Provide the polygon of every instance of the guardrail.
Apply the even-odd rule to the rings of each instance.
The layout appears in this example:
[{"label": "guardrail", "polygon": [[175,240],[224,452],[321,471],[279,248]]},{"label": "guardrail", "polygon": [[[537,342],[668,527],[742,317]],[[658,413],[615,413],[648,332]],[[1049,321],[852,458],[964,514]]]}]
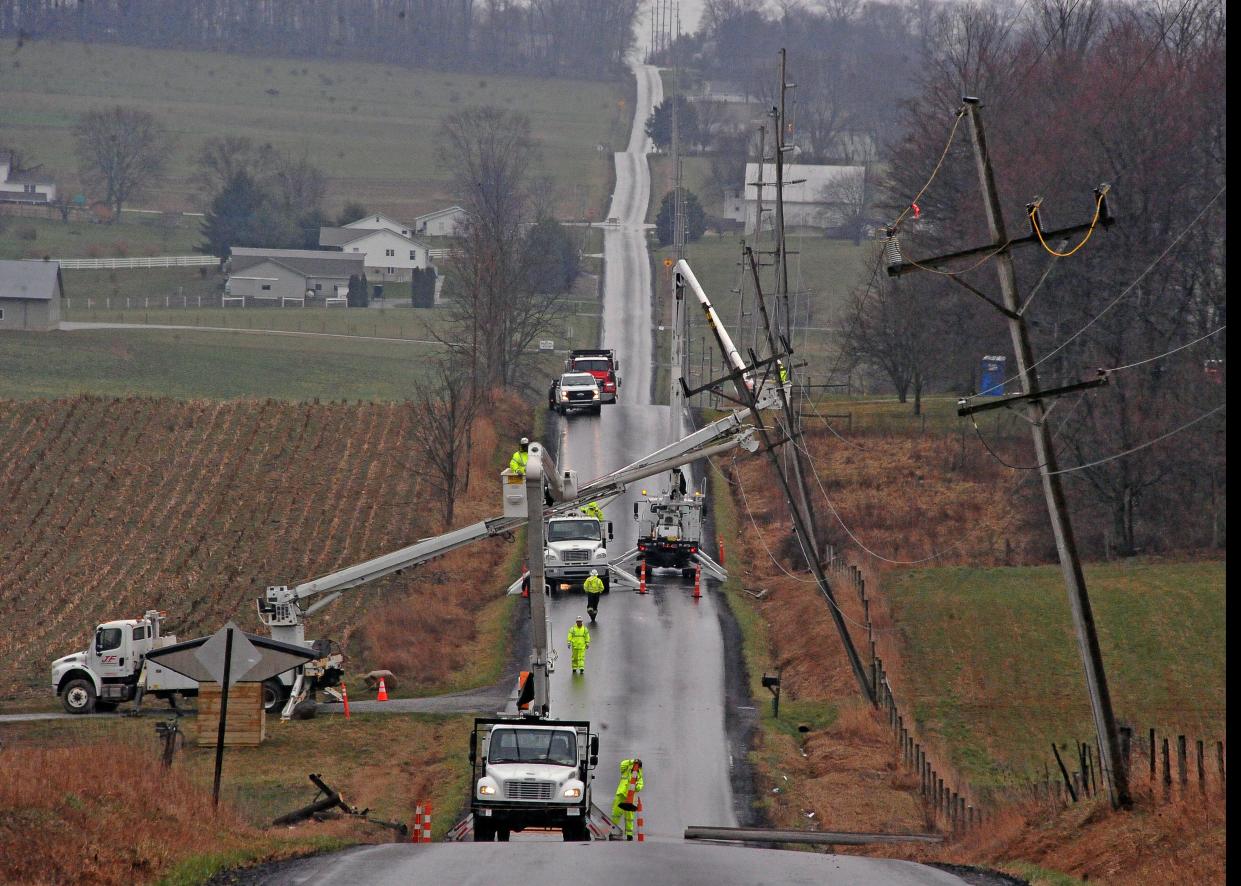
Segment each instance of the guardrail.
[{"label": "guardrail", "polygon": [[205,266],[219,266],[220,260],[213,255],[189,255],[187,256],[165,256],[122,258],[54,259],[48,260],[58,263],[62,270],[158,268]]}]

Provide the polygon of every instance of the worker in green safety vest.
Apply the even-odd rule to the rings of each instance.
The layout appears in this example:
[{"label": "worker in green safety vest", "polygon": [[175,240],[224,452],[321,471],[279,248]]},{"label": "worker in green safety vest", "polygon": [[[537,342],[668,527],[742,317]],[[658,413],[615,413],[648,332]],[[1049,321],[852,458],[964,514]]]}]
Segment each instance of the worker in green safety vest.
[{"label": "worker in green safety vest", "polygon": [[584,581],[583,588],[588,600],[587,611],[592,623],[596,621],[599,603],[605,588],[604,582],[599,576],[598,569],[592,569],[589,576]]},{"label": "worker in green safety vest", "polygon": [[525,477],[529,457],[528,452],[529,442],[528,438],[522,437],[520,443],[520,447],[512,456],[509,464],[509,468],[515,475]]}]

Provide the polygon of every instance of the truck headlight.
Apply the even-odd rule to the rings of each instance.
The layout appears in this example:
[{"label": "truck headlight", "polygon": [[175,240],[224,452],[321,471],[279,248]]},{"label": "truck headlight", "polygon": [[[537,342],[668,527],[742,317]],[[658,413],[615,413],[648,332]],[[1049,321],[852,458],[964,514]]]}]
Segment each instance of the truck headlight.
[{"label": "truck headlight", "polygon": [[559,559],[557,551],[553,549],[547,549],[545,553],[545,559],[554,561]]},{"label": "truck headlight", "polygon": [[563,795],[566,798],[575,799],[580,797],[582,793],[581,787],[569,787],[564,790]]},{"label": "truck headlight", "polygon": [[596,390],[592,392],[592,398],[594,399],[598,399],[600,398],[600,394],[598,390]]},{"label": "truck headlight", "polygon": [[495,786],[485,783],[481,783],[478,788],[478,792],[480,796],[489,796],[494,795],[498,792]]},{"label": "truck headlight", "polygon": [[569,397],[568,393],[564,391],[560,391],[560,399],[563,401],[568,401]]}]

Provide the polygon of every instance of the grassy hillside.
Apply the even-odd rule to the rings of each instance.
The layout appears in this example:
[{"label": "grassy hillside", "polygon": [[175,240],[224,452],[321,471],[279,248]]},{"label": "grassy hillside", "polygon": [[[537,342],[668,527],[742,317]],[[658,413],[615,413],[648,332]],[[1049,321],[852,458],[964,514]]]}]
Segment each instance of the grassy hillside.
[{"label": "grassy hillside", "polygon": [[[926,733],[940,736],[953,753],[953,762],[978,787],[994,786],[1036,770],[1040,778],[1053,741],[1088,740],[1093,730],[1062,578],[1057,566],[1026,568],[951,568],[914,570],[889,575],[884,579],[903,644],[906,681],[904,693]],[[1226,735],[1226,566],[1223,562],[1094,564],[1087,567],[1086,574],[1117,717],[1143,733],[1149,727],[1213,741]]]},{"label": "grassy hillside", "polygon": [[[178,216],[141,216],[135,221],[126,213],[126,219],[112,224],[103,224],[80,221],[63,222],[55,220],[0,215],[0,259],[45,258],[91,258],[136,257],[152,255],[193,255],[195,245],[201,242],[199,218]],[[198,268],[180,269],[196,273]]]},{"label": "grassy hillside", "polygon": [[[171,628],[184,637],[200,636],[230,619],[257,628],[254,600],[268,584],[294,583],[390,551],[440,530],[436,500],[416,453],[413,409],[407,404],[287,404],[269,400],[220,403],[81,397],[65,400],[0,403],[0,562],[0,603],[10,627],[0,638],[0,699],[47,698],[46,673],[51,659],[84,647],[96,623],[156,608],[168,610]],[[497,643],[509,548],[496,539],[347,595],[313,617],[310,634],[341,640],[353,672],[391,666],[409,689],[448,685],[471,662],[471,679],[493,679],[478,669],[476,643],[485,651]],[[529,412],[518,402],[504,399],[474,430],[471,490],[460,498],[454,522],[460,525],[495,513],[494,473],[511,450],[511,440],[529,430]],[[367,622],[367,611],[381,612],[383,617]]]},{"label": "grassy hillside", "polygon": [[117,103],[138,105],[156,114],[179,138],[166,188],[144,204],[155,208],[190,209],[193,156],[206,137],[220,135],[245,135],[294,155],[305,154],[331,178],[331,204],[357,199],[373,208],[406,218],[439,207],[447,200],[446,173],[435,164],[434,143],[440,118],[468,105],[490,104],[528,114],[545,159],[545,170],[564,191],[565,208],[579,206],[578,184],[587,187],[591,207],[603,204],[612,162],[610,151],[596,152],[596,144],[621,144],[627,135],[632,112],[627,87],[593,82],[443,73],[375,64],[325,62],[28,40],[19,48],[10,40],[0,42],[0,55],[9,60],[0,73],[0,141],[16,143],[54,175],[72,195],[80,190],[70,130],[82,112]]}]

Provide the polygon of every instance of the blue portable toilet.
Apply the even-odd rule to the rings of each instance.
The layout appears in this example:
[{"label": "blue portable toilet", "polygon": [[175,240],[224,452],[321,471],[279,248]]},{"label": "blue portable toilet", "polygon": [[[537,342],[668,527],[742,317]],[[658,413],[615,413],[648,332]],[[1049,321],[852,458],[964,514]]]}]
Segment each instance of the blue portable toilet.
[{"label": "blue portable toilet", "polygon": [[1003,396],[1005,392],[1004,385],[1006,378],[1006,356],[983,356],[981,363],[980,381],[979,390],[980,395]]}]

